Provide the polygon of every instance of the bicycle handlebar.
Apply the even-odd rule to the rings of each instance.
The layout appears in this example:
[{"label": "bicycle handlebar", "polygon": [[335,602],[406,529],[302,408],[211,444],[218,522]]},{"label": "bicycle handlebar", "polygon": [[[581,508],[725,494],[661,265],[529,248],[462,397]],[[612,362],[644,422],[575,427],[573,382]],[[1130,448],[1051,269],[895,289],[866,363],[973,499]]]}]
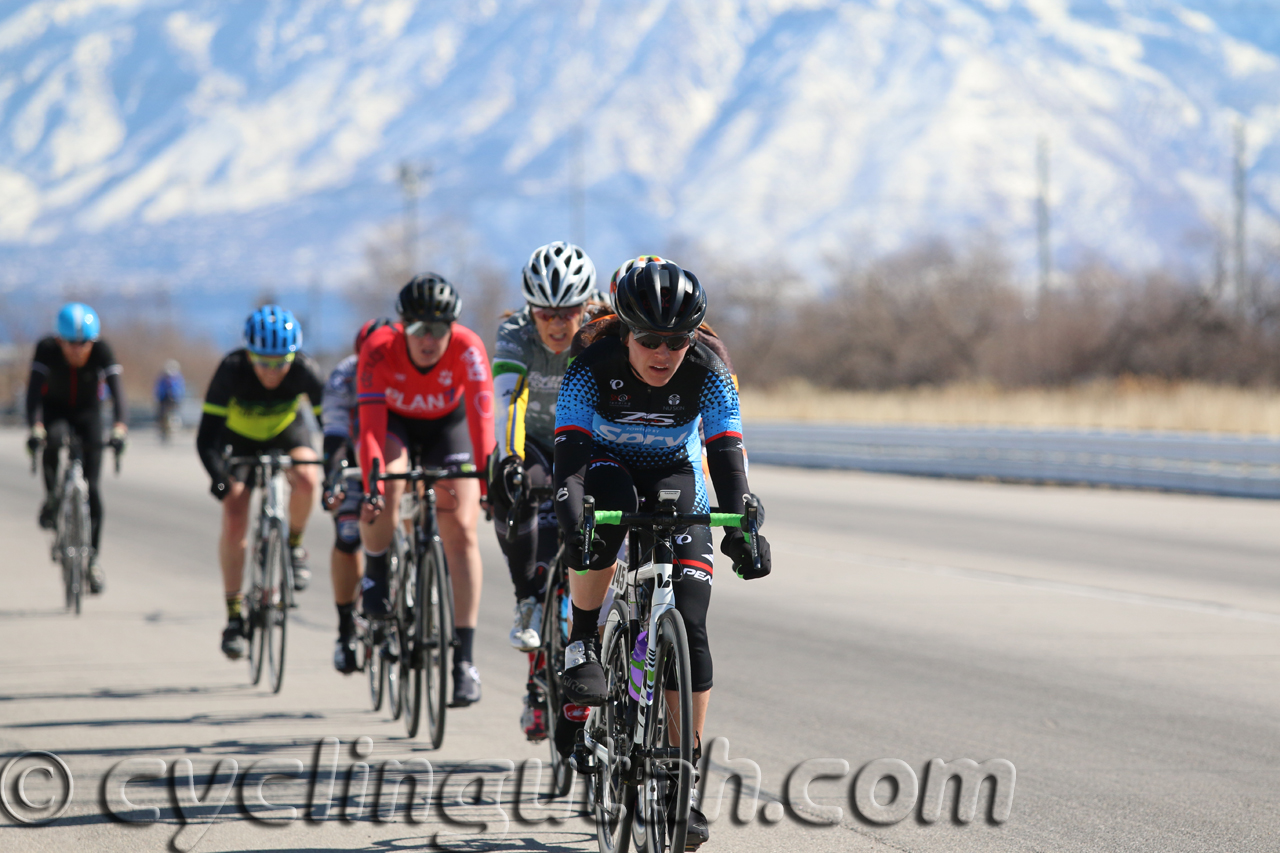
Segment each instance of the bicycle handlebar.
[{"label": "bicycle handlebar", "polygon": [[596,510],[594,498],[588,494],[583,500],[583,520],[581,530],[584,536],[582,566],[587,566],[591,562],[595,525],[610,525],[642,526],[657,529],[672,529],[685,526],[696,525],[741,529],[750,548],[752,561],[757,572],[761,567],[758,542],[757,538],[759,505],[755,497],[749,496],[745,499],[744,513],[709,512],[705,513],[675,513],[673,503],[667,511],[629,513],[617,510]]}]

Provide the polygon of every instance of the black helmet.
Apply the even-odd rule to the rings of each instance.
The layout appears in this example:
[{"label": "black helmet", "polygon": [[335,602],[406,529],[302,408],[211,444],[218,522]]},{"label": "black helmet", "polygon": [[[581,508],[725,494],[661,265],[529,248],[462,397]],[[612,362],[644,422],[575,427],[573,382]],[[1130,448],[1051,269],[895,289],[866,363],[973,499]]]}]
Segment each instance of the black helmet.
[{"label": "black helmet", "polygon": [[620,319],[631,329],[677,334],[690,333],[698,328],[706,314],[706,294],[695,276],[671,262],[650,262],[642,266],[635,266],[619,281],[615,301],[615,309]]},{"label": "black helmet", "polygon": [[461,299],[454,287],[443,277],[434,273],[427,273],[416,277],[402,288],[396,302],[396,311],[402,321],[429,321],[452,322],[458,318],[461,308]]}]

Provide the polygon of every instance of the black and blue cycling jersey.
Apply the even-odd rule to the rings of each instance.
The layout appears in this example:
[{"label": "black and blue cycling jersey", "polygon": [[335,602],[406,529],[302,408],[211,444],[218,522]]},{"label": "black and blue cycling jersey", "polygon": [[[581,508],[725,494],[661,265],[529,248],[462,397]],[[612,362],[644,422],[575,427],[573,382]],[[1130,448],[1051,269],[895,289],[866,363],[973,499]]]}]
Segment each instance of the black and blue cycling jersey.
[{"label": "black and blue cycling jersey", "polygon": [[[708,466],[719,506],[726,511],[741,511],[743,498],[748,492],[743,454],[741,418],[737,393],[727,366],[703,342],[694,343],[667,385],[649,386],[638,377],[629,364],[625,345],[617,335],[608,335],[586,349],[568,368],[558,396],[555,442],[555,479],[557,491],[570,501],[573,491],[562,492],[569,477],[584,473],[594,454],[610,457],[637,473],[692,468],[696,512],[708,510],[707,487],[701,471],[701,457],[704,441],[708,452]],[[559,507],[563,524],[567,508],[575,524],[581,513],[581,494],[569,506]]]}]

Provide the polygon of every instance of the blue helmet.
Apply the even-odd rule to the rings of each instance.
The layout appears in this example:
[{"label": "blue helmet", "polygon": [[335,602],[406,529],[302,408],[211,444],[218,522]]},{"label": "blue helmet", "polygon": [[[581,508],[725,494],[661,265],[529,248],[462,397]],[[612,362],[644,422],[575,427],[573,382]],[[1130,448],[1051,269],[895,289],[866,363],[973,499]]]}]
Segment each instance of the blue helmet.
[{"label": "blue helmet", "polygon": [[267,356],[281,356],[296,352],[301,348],[302,334],[300,325],[291,312],[277,305],[266,305],[251,314],[246,321],[244,335],[246,346],[253,354]]},{"label": "blue helmet", "polygon": [[100,323],[97,313],[87,305],[80,303],[68,303],[59,312],[56,323],[56,330],[59,338],[71,342],[94,341],[100,337]]}]

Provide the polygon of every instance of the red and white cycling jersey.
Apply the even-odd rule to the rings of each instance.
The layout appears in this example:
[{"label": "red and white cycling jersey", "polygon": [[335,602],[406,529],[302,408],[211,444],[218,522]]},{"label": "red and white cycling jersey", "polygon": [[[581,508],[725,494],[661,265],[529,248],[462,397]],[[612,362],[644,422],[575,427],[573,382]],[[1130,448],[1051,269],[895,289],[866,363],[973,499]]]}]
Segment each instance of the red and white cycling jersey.
[{"label": "red and white cycling jersey", "polygon": [[480,336],[454,322],[448,347],[439,361],[427,370],[419,370],[410,360],[402,323],[380,329],[368,337],[359,354],[356,381],[360,428],[359,454],[362,471],[369,472],[374,461],[385,471],[384,453],[388,409],[407,419],[436,420],[449,415],[465,402],[468,427],[476,465],[484,465],[495,444],[493,421],[494,393],[487,353]]}]

